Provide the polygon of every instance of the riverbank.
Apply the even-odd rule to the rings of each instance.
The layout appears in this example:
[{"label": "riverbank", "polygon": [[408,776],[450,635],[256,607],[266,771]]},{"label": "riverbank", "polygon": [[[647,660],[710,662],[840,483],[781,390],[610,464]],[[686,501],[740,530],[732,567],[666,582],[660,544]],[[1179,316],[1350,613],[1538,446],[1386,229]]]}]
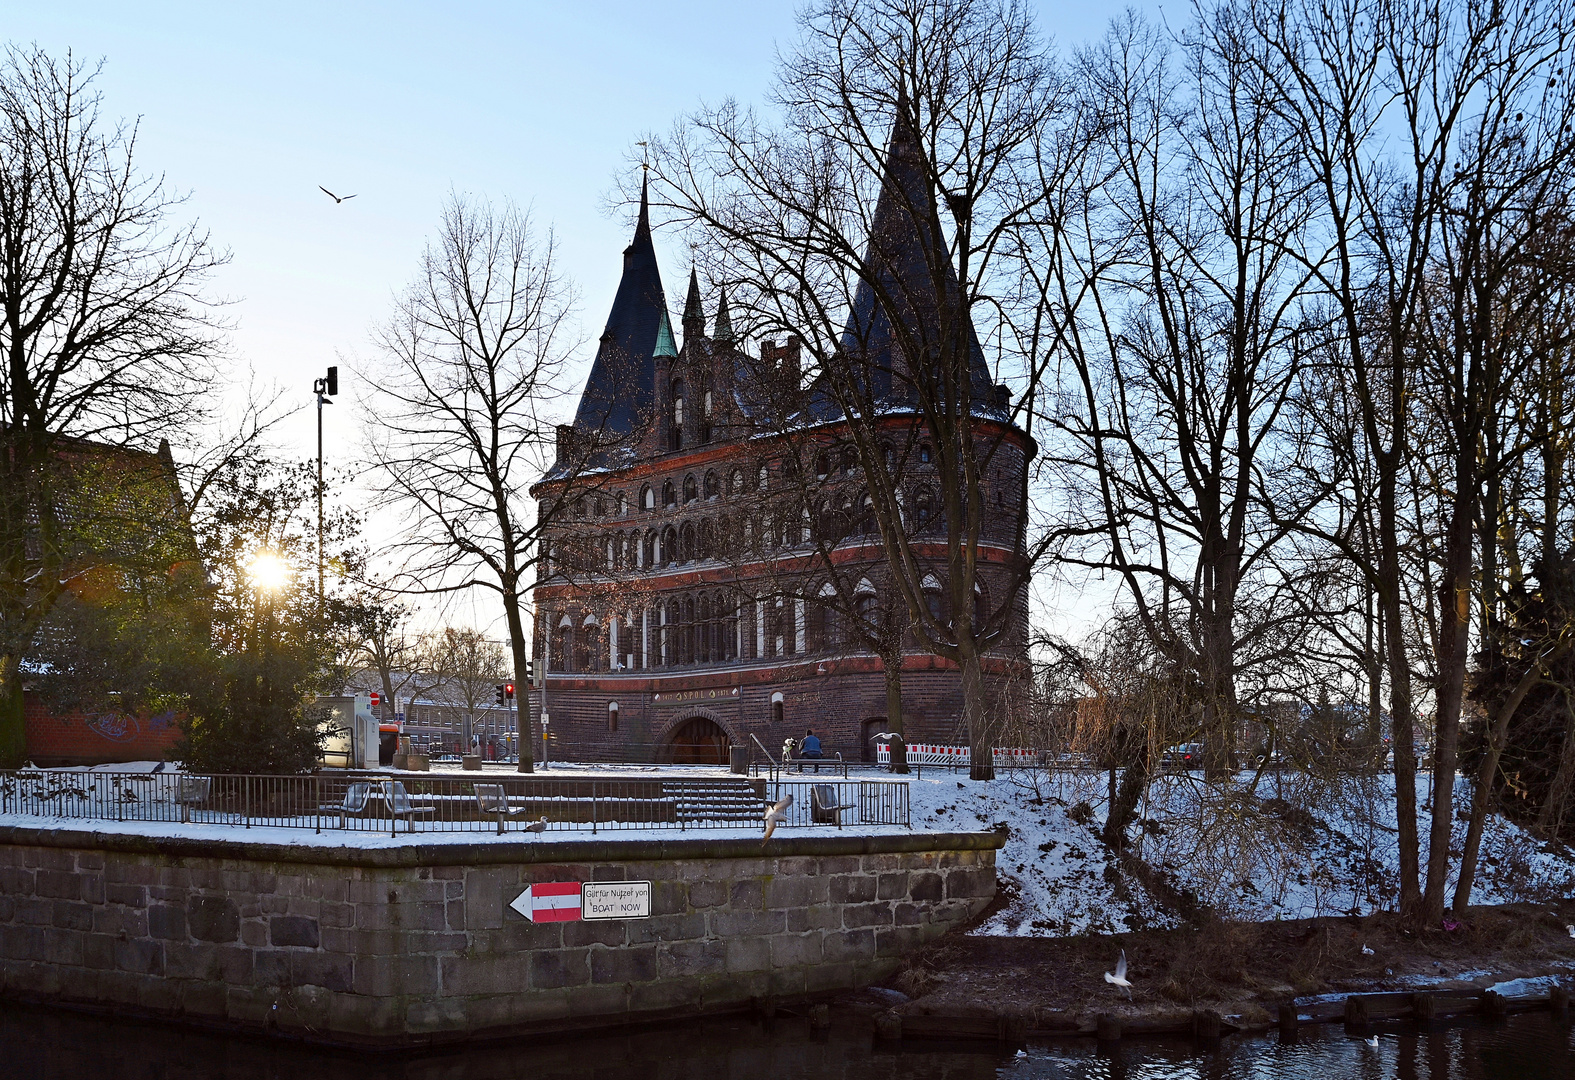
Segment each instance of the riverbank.
[{"label": "riverbank", "polygon": [[[905,1020],[904,1030],[942,1032],[950,1021],[961,1035],[993,1019],[1021,1030],[1096,1033],[1099,1016],[1108,1017],[1127,1031],[1186,1031],[1199,1010],[1225,1017],[1227,1029],[1260,1029],[1275,1023],[1280,1005],[1295,1003],[1305,1016],[1313,1012],[1339,1015],[1345,995],[1378,992],[1453,991],[1474,994],[1519,979],[1560,976],[1565,986],[1575,986],[1575,939],[1566,927],[1575,922],[1575,898],[1544,904],[1521,903],[1472,908],[1456,930],[1406,931],[1393,914],[1251,923],[1217,921],[1198,927],[1052,938],[952,935],[911,957],[885,986],[898,994],[875,1000]],[[1123,950],[1127,956],[1131,994],[1103,979]]]}]

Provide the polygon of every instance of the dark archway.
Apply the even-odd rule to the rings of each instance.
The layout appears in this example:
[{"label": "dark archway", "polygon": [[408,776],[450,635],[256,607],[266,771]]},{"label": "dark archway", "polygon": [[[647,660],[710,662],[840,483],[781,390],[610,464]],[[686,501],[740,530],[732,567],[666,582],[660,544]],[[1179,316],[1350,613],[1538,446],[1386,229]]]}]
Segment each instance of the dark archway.
[{"label": "dark archway", "polygon": [[877,759],[877,753],[878,747],[874,737],[878,733],[887,732],[887,721],[885,717],[866,718],[861,725],[863,741],[861,760],[866,763],[874,763]]},{"label": "dark archway", "polygon": [[726,732],[714,721],[704,716],[695,716],[677,724],[668,736],[663,756],[672,764],[697,764],[728,765],[730,740]]}]

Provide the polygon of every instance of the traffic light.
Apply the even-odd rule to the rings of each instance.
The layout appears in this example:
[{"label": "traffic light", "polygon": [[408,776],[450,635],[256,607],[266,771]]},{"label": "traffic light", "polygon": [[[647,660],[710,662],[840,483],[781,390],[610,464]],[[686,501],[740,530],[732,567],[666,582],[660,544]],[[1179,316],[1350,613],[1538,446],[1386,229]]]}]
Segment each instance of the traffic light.
[{"label": "traffic light", "polygon": [[[506,702],[506,684],[498,684],[495,689],[496,693],[495,696],[496,704],[500,706],[504,706]],[[507,689],[511,697],[511,686]]]},{"label": "traffic light", "polygon": [[506,699],[513,700],[515,695],[515,684],[511,682],[504,685],[504,692]]},{"label": "traffic light", "polygon": [[527,685],[535,685],[536,681],[536,661],[530,658],[526,663]]},{"label": "traffic light", "polygon": [[326,386],[326,393],[330,396],[336,396],[338,391],[338,385],[337,366],[328,366],[325,382]]}]

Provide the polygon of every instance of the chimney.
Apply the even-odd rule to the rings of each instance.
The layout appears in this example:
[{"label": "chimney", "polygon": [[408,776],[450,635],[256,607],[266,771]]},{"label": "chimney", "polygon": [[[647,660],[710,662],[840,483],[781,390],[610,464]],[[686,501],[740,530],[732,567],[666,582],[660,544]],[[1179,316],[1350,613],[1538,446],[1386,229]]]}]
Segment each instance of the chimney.
[{"label": "chimney", "polygon": [[556,441],[557,459],[560,464],[571,464],[579,450],[579,443],[576,430],[572,424],[561,424],[556,426]]}]

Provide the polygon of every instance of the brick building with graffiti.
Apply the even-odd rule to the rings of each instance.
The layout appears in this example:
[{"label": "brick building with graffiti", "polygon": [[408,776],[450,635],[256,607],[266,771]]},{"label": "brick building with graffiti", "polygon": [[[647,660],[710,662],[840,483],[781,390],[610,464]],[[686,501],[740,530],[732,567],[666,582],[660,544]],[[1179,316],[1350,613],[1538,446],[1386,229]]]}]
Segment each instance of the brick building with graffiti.
[{"label": "brick building with graffiti", "polygon": [[[725,761],[728,747],[755,740],[774,754],[785,739],[813,728],[829,754],[873,760],[872,736],[888,727],[886,664],[858,631],[886,618],[908,618],[896,604],[877,522],[846,422],[813,378],[806,380],[797,339],[763,342],[752,355],[735,334],[725,290],[709,311],[692,270],[679,327],[682,341],[672,331],[643,192],[633,243],[624,252],[622,278],[572,425],[559,428],[557,462],[532,490],[548,522],[534,596],[537,671],[544,671],[552,757],[570,760]],[[989,441],[974,618],[999,608],[1006,630],[984,657],[985,681],[993,708],[1003,707],[1025,674],[1026,591],[1023,587],[1024,474],[1035,451],[1029,436],[1011,423],[1007,388],[993,385],[971,324],[974,437]],[[961,674],[954,664],[922,649],[910,631],[900,641],[900,707],[909,741],[947,742],[963,738]],[[934,450],[917,411],[891,395],[884,459],[896,479],[904,527],[923,540],[927,531],[945,546]],[[897,239],[883,259],[898,266],[924,265],[912,256],[924,230],[902,226],[898,194],[931,190],[916,139],[896,128],[872,220]],[[922,595],[932,614],[948,602],[937,573],[924,577]],[[848,320],[871,319],[874,304],[861,282]],[[536,736],[543,707],[541,680],[527,702]],[[824,575],[843,575],[835,590]]]}]

